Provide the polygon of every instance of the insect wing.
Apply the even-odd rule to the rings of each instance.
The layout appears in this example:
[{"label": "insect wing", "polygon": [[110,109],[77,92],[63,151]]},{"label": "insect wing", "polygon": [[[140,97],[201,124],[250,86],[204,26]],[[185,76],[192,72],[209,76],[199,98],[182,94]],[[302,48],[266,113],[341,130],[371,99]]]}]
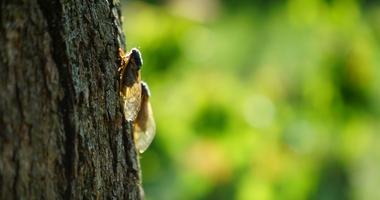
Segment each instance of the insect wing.
[{"label": "insect wing", "polygon": [[[149,113],[147,118],[146,121],[137,123],[135,125],[135,141],[136,147],[140,153],[143,153],[149,146],[152,142],[155,136],[156,129],[156,125],[154,119],[151,106],[149,102],[148,103],[147,108]],[[144,122],[144,125],[140,124]]]},{"label": "insect wing", "polygon": [[124,110],[124,116],[127,121],[134,121],[136,118],[140,109],[141,101],[141,83],[140,70],[142,63],[140,52],[136,49],[133,49],[127,56],[122,49],[119,49],[119,55],[121,62],[121,67],[119,68],[120,74],[120,94],[122,98]]},{"label": "insect wing", "polygon": [[137,150],[141,153],[143,153],[149,146],[152,142],[155,136],[156,129],[156,125],[154,119],[152,108],[149,99],[150,93],[149,95],[149,90],[146,84],[142,82],[142,105],[134,124],[134,137]]}]

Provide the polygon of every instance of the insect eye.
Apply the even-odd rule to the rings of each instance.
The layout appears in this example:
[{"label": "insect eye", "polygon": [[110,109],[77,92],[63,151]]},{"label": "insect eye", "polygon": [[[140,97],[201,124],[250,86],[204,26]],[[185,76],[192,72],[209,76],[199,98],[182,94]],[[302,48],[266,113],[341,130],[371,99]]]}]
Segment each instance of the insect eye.
[{"label": "insect eye", "polygon": [[133,61],[134,59],[134,62],[138,68],[139,69],[140,69],[143,63],[143,61],[141,57],[141,54],[139,50],[135,48],[134,47],[131,51],[131,57]]}]

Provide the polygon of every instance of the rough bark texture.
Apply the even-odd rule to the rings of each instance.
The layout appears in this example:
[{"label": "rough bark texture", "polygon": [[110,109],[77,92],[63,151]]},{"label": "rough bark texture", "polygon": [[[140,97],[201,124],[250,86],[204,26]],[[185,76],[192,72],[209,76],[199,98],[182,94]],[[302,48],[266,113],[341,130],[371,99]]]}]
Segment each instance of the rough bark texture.
[{"label": "rough bark texture", "polygon": [[124,121],[120,107],[118,91],[118,47],[123,47],[124,41],[121,26],[119,1],[78,0],[74,1],[54,0],[0,0],[0,199],[141,199],[141,192],[139,173],[139,166],[131,132],[131,125]]}]

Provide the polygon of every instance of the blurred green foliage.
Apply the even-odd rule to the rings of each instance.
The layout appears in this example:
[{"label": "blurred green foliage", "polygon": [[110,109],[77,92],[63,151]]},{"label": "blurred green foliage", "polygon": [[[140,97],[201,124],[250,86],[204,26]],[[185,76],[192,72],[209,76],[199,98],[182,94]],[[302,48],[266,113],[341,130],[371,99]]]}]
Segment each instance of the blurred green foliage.
[{"label": "blurred green foliage", "polygon": [[137,47],[141,49],[144,61],[143,77],[150,85],[152,92],[152,100],[157,126],[157,135],[152,145],[141,157],[143,181],[147,199],[163,200],[178,199],[235,199],[239,200],[264,199],[352,199],[365,200],[380,199],[380,102],[380,5],[378,1],[360,0],[293,0],[283,1],[247,0],[243,1],[225,0],[160,0],[132,1],[124,2],[124,30],[126,34],[128,48]]}]

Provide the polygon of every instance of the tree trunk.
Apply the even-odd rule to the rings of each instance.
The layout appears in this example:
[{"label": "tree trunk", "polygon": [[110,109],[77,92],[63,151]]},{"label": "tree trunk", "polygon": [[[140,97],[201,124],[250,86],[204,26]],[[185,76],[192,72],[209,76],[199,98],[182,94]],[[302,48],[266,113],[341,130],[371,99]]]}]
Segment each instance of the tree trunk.
[{"label": "tree trunk", "polygon": [[124,121],[119,101],[118,84],[118,48],[124,46],[124,39],[121,26],[120,1],[102,1],[24,0],[0,0],[0,179],[0,199],[142,199],[142,190],[140,186],[139,166],[132,136],[132,125]]}]

